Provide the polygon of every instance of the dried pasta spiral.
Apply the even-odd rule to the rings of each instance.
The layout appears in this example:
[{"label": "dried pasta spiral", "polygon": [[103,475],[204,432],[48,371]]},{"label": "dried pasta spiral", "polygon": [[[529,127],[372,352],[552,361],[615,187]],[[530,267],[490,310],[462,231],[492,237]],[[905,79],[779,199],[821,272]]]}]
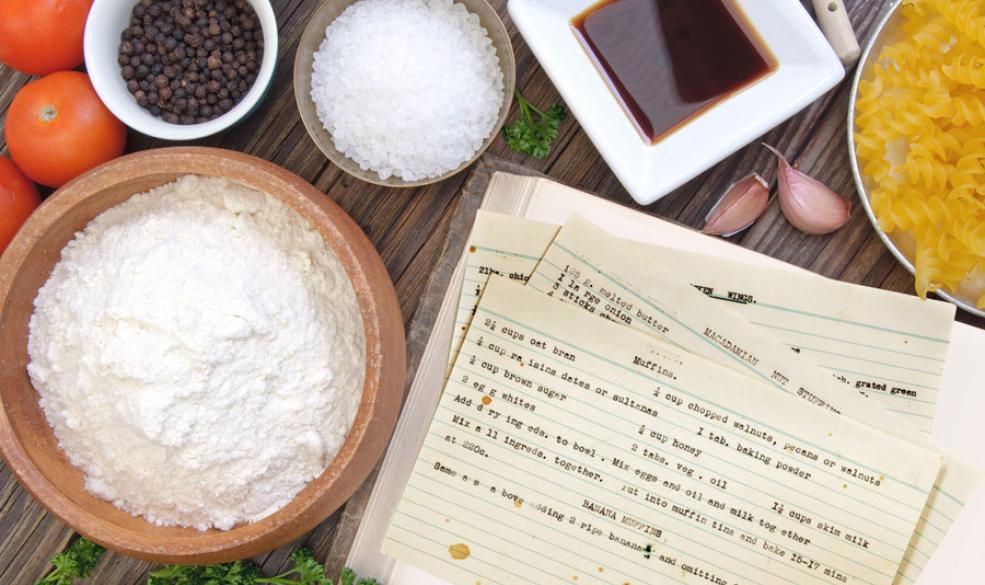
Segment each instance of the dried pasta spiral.
[{"label": "dried pasta spiral", "polygon": [[[912,240],[916,291],[922,296],[942,288],[954,292],[974,281],[985,282],[985,0],[905,0],[902,7],[901,40],[887,44],[859,84],[855,108],[855,146],[862,172],[871,184],[869,201],[881,228],[888,233],[903,232]],[[985,284],[975,291],[978,306],[985,309]]]}]

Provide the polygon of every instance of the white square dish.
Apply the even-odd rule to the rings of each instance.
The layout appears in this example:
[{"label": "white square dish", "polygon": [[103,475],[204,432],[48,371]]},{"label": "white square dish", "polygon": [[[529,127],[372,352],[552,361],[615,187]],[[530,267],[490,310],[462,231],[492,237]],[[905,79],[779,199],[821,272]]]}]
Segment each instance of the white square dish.
[{"label": "white square dish", "polygon": [[650,204],[699,174],[799,111],[841,81],[845,74],[844,68],[822,34],[801,4],[795,0],[733,0],[775,58],[776,68],[765,76],[716,103],[652,144],[645,140],[583,45],[571,23],[572,19],[594,4],[597,0],[510,0],[508,7],[512,19],[571,111],[622,184],[639,204]]}]

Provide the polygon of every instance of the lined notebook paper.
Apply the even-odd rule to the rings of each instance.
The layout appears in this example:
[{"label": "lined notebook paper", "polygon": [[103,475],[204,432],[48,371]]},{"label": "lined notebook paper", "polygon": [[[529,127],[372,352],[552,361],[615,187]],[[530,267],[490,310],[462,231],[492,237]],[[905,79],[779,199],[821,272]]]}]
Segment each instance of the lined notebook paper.
[{"label": "lined notebook paper", "polygon": [[[817,286],[832,285],[831,291],[851,300],[852,289],[858,289],[858,298],[847,304],[857,312],[839,316],[857,319],[860,311],[864,318],[866,307],[889,307],[888,312],[907,310],[906,303],[915,303],[915,310],[931,307],[928,320],[877,314],[867,323],[882,326],[907,321],[907,331],[886,332],[887,338],[901,344],[911,334],[945,338],[951,322],[948,314],[933,316],[933,311],[954,311],[951,307],[938,303],[922,303],[905,296],[832,282],[768,258],[590,196],[547,181],[499,174],[490,186],[484,206],[542,221],[533,247],[498,229],[499,243],[484,236],[471,254],[466,250],[444,304],[394,440],[395,447],[391,447],[349,559],[352,566],[386,579],[391,585],[443,583],[441,579],[406,564],[394,562],[378,554],[383,534],[416,454],[416,445],[424,439],[434,406],[447,373],[446,358],[457,346],[451,341],[453,330],[460,335],[486,277],[497,272],[517,283],[527,280],[540,264],[532,259],[543,254],[557,225],[565,222],[572,213],[582,213],[620,236],[670,248],[701,252],[704,262],[685,262],[675,269],[680,279],[696,285],[730,310],[751,319],[754,311],[780,311],[803,310],[806,303],[818,303],[808,295],[779,309],[770,307],[781,295],[755,278],[740,289],[720,268],[735,265],[739,271],[760,268],[800,279]],[[983,532],[968,515],[958,516],[974,490],[976,473],[951,457],[930,496],[931,505],[923,514],[896,579],[897,583],[914,581],[926,565],[929,580],[919,579],[920,583],[937,583],[931,575],[967,575],[969,560],[957,552],[980,542]],[[941,402],[950,421],[958,413],[968,419],[974,400],[958,403],[946,397],[973,397],[961,383],[974,380],[973,369],[954,367],[954,355],[968,356],[974,344],[982,341],[971,328],[958,324],[954,335],[959,345],[951,349]],[[831,360],[817,349],[835,352],[845,346],[803,347],[805,334],[823,332],[823,318],[813,315],[796,325],[798,338],[778,338],[780,346],[792,352],[792,346],[821,366],[841,364],[840,355]],[[969,454],[966,437],[975,435],[973,426],[970,434],[952,426],[943,434],[935,427],[935,436],[944,436],[946,442]],[[908,421],[897,426],[897,435],[914,434],[906,429],[921,427],[920,417],[897,413]],[[891,395],[881,397],[888,406],[906,404],[908,412],[918,413],[915,406]],[[974,498],[969,513],[984,519],[985,505]],[[915,376],[897,384],[897,397],[914,387]],[[859,388],[875,400],[880,400],[878,380],[868,388]],[[466,269],[474,271],[474,281],[458,289]],[[935,402],[938,397],[927,388],[916,387],[926,391],[920,398]],[[913,350],[916,355],[931,355],[935,350],[922,346]],[[871,364],[861,371],[871,380],[877,364]],[[838,342],[865,342],[854,336],[840,336]],[[932,560],[928,560],[939,542],[944,542],[944,549]],[[762,322],[749,327],[762,329],[770,317],[756,318]],[[958,531],[945,537],[951,524],[957,520]],[[937,388],[935,380],[926,378],[924,386]],[[746,296],[741,303],[727,293]],[[659,249],[649,249],[650,255],[659,255]],[[511,218],[496,217],[506,225]],[[899,361],[905,366],[904,358],[888,356]],[[477,223],[475,238],[482,228]],[[757,302],[745,302],[751,296]],[[517,259],[517,254],[530,257]],[[724,258],[727,262],[714,264]],[[849,376],[837,374],[850,381]]]},{"label": "lined notebook paper", "polygon": [[712,298],[721,301],[791,349],[809,356],[823,368],[894,412],[904,416],[914,426],[929,433],[932,428],[955,308],[944,303],[928,303],[914,297],[771,268],[751,266],[653,245],[647,249],[647,255]]},{"label": "lined notebook paper", "polygon": [[487,286],[386,539],[383,551],[460,585],[510,583],[688,583],[688,577],[719,584],[854,583],[891,584],[939,468],[939,455],[842,416],[826,413],[751,379],[614,323],[603,323],[573,305],[564,305],[532,289],[496,277]]},{"label": "lined notebook paper", "polygon": [[[930,431],[955,307],[944,303],[927,303],[911,297],[824,279],[812,275],[744,264],[647,245],[645,253],[659,269],[673,274],[675,280],[687,279],[706,295],[726,302],[731,310],[738,312],[767,334],[799,353],[803,353],[850,386],[880,401],[887,409],[909,418],[912,425],[926,432]],[[532,274],[557,231],[557,226],[482,211],[478,212],[466,259],[466,272],[452,349],[453,358],[485,279],[491,274],[506,274],[513,279],[525,280]],[[611,318],[634,319],[615,307],[611,313],[601,312]],[[900,328],[900,315],[906,315],[906,330]]]}]

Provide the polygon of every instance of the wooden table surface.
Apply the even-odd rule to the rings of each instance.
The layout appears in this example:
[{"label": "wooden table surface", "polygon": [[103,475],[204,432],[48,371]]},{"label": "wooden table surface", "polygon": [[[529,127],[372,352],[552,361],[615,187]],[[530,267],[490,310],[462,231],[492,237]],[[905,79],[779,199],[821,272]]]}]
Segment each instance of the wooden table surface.
[{"label": "wooden table surface", "polygon": [[[327,161],[308,137],[297,112],[292,87],[292,62],[304,25],[321,0],[273,0],[280,28],[280,56],[272,90],[263,104],[250,118],[236,128],[194,143],[248,152],[284,166],[315,185],[349,212],[376,245],[395,283],[406,323],[411,319],[441,249],[459,190],[467,176],[466,171],[439,184],[414,190],[396,190],[373,186],[349,177]],[[913,278],[882,245],[857,201],[846,149],[845,129],[850,76],[843,83],[783,125],[768,133],[763,140],[781,149],[801,169],[854,200],[851,221],[835,234],[821,238],[802,234],[785,222],[776,205],[737,241],[743,245],[834,278],[912,294]],[[73,532],[49,514],[19,487],[7,468],[0,463],[0,585],[31,585],[45,573],[48,559],[70,541]],[[575,121],[569,118],[549,158],[539,162],[511,152],[499,138],[490,152],[544,172],[560,181],[637,208]],[[696,227],[722,192],[735,179],[755,170],[775,184],[775,158],[757,143],[748,146],[645,210]],[[335,577],[345,560],[371,482],[367,482],[350,503],[301,540],[256,559],[268,574],[276,574],[288,565],[288,555],[297,546],[309,546]],[[560,98],[509,20],[505,0],[491,0],[510,30],[517,61],[518,87],[534,104],[550,104]],[[116,554],[107,554],[88,583],[104,585],[142,585],[152,565]],[[846,0],[854,26],[863,42],[890,0]],[[17,90],[31,78],[0,65],[0,112],[4,112]],[[128,152],[169,145],[131,132]],[[985,328],[985,321],[961,313],[958,319]]]}]

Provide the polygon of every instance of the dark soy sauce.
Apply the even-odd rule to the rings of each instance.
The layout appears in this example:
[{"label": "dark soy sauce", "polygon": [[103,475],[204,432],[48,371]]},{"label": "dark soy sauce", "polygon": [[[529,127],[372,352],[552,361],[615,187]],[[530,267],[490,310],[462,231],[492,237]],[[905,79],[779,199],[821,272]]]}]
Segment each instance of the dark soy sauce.
[{"label": "dark soy sauce", "polygon": [[572,19],[573,27],[645,139],[654,143],[714,104],[770,73],[776,66],[775,59],[732,0],[602,0]]}]

